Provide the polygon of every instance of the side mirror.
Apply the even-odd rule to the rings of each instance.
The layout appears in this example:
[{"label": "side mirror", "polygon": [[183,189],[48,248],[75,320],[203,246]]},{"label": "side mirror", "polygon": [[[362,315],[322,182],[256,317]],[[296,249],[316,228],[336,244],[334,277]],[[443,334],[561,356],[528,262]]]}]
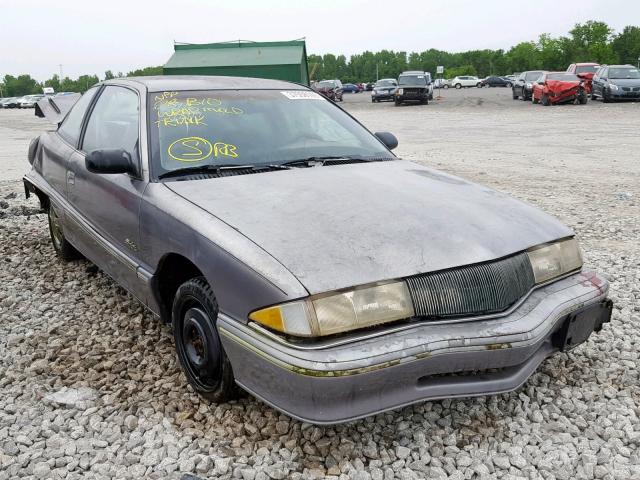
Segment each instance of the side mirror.
[{"label": "side mirror", "polygon": [[134,172],[133,162],[129,153],[122,149],[102,149],[90,152],[85,158],[85,164],[88,171],[98,174],[109,174],[130,173]]},{"label": "side mirror", "polygon": [[388,132],[376,132],[375,135],[389,150],[395,149],[398,145],[398,141],[396,137],[392,133]]}]

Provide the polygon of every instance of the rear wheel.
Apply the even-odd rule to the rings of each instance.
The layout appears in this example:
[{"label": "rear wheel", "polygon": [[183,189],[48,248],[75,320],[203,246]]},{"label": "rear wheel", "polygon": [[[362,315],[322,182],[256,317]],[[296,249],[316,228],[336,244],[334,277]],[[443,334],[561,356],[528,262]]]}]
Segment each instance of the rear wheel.
[{"label": "rear wheel", "polygon": [[458,82],[455,86],[456,89],[461,89],[462,87],[463,86],[459,83]]},{"label": "rear wheel", "polygon": [[57,255],[62,259],[66,261],[69,261],[81,258],[82,256],[66,239],[61,221],[58,213],[55,207],[50,202],[48,212],[48,220],[50,236],[52,244]]},{"label": "rear wheel", "polygon": [[480,82],[476,84],[477,89],[478,88],[481,88],[482,86],[482,82],[481,84]]},{"label": "rear wheel", "polygon": [[174,298],[172,312],[173,331],[178,359],[189,383],[199,395],[212,402],[222,402],[235,398],[238,394],[231,366],[222,346],[216,326],[218,314],[218,305],[212,289],[203,277],[196,277],[179,286]]}]

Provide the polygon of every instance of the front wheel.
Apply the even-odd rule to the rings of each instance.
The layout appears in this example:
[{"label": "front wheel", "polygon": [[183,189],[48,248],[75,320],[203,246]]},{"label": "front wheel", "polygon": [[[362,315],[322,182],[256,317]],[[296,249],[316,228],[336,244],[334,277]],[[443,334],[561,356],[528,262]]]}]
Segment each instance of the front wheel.
[{"label": "front wheel", "polygon": [[481,88],[482,87],[482,83],[477,83],[476,86],[477,88]]},{"label": "front wheel", "polygon": [[540,103],[544,106],[549,106],[550,104],[549,96],[547,94],[543,94],[540,100]]},{"label": "front wheel", "polygon": [[51,241],[57,256],[66,261],[76,260],[82,257],[82,256],[67,240],[64,234],[63,226],[58,213],[52,203],[50,202],[48,212],[48,222]]},{"label": "front wheel", "polygon": [[212,289],[203,277],[196,277],[182,284],[178,289],[173,300],[172,319],[174,338],[178,359],[189,383],[200,396],[212,402],[223,402],[237,397],[238,393],[231,365],[222,346],[216,326],[218,314],[218,305]]},{"label": "front wheel", "polygon": [[449,85],[447,84],[446,84],[441,88],[448,89],[449,89]]},{"label": "front wheel", "polygon": [[457,89],[461,89],[462,87],[463,86],[459,83],[455,85],[456,90]]}]

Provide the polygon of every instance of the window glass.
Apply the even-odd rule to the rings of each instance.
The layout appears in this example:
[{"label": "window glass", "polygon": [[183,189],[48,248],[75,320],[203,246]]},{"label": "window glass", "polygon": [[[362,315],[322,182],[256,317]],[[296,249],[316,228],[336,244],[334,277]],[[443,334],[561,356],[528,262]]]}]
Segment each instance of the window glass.
[{"label": "window glass", "polygon": [[122,149],[129,153],[133,159],[138,159],[139,115],[139,106],[138,95],[133,91],[123,87],[113,86],[107,86],[99,97],[88,121],[83,142],[82,150],[88,153],[100,149]]},{"label": "window glass", "polygon": [[69,143],[75,147],[77,144],[80,134],[83,119],[86,111],[94,96],[98,89],[98,87],[93,87],[83,94],[70,111],[59,128],[58,133]]},{"label": "window glass", "polygon": [[158,174],[191,166],[214,165],[269,165],[312,157],[333,156],[353,156],[371,158],[394,158],[377,139],[340,109],[316,93],[305,90],[282,91],[274,90],[214,90],[210,91],[169,91],[150,94],[151,115],[152,161]]}]

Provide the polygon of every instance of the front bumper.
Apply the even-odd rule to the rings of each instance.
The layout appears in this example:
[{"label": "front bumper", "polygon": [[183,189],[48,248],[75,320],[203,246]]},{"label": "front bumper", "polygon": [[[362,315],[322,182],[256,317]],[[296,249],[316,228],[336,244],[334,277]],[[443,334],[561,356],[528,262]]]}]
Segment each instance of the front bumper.
[{"label": "front bumper", "polygon": [[586,340],[592,331],[598,331],[611,315],[611,302],[606,299],[609,283],[592,272],[581,272],[536,289],[516,308],[499,317],[471,319],[458,322],[417,322],[410,325],[388,327],[385,333],[364,334],[312,346],[291,344],[258,328],[243,325],[221,314],[218,319],[218,328],[238,384],[255,396],[292,417],[315,424],[333,424],[352,420],[425,400],[493,394],[514,390],[523,384],[544,359],[556,351],[572,348]]}]

